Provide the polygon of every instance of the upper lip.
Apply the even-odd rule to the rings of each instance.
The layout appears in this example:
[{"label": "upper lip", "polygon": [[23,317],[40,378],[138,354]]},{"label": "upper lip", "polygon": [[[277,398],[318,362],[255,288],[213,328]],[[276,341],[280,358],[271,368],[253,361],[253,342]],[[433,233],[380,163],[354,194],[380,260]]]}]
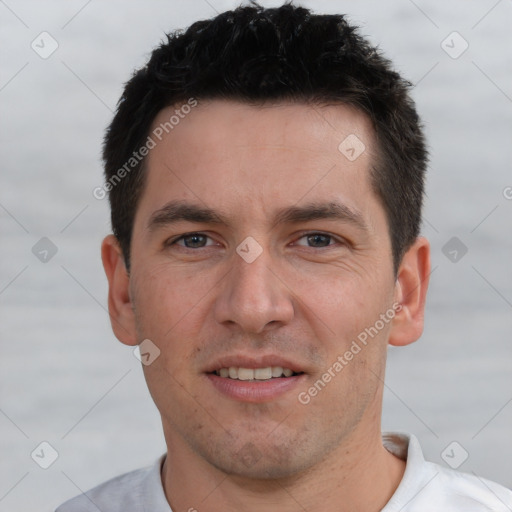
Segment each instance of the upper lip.
[{"label": "upper lip", "polygon": [[253,369],[271,367],[279,367],[291,369],[295,373],[300,373],[304,372],[304,367],[297,363],[277,355],[268,354],[266,355],[255,355],[251,356],[245,355],[228,355],[218,358],[213,362],[207,365],[204,370],[205,373],[210,373],[220,369],[232,367]]}]

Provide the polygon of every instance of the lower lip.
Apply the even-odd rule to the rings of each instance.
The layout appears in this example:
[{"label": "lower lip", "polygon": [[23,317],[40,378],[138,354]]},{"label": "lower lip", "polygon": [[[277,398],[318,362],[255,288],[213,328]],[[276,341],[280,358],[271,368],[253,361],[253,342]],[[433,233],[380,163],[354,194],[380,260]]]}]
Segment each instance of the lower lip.
[{"label": "lower lip", "polygon": [[276,378],[264,381],[253,380],[251,381],[245,381],[221,377],[214,374],[207,374],[208,379],[219,392],[235,400],[256,403],[270,401],[280,397],[295,388],[300,382],[306,378],[305,374],[288,377]]}]

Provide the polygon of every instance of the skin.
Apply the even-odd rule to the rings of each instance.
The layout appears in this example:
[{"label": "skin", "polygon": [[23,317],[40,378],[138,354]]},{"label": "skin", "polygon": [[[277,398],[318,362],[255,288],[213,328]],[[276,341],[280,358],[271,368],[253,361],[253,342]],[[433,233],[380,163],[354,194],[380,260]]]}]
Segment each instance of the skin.
[{"label": "skin", "polygon": [[[131,250],[131,269],[127,273],[117,240],[110,234],[103,242],[102,257],[109,284],[109,308],[115,335],[130,346],[149,338],[160,350],[159,358],[143,368],[149,389],[161,415],[168,453],[161,475],[166,495],[174,511],[260,511],[264,505],[284,511],[379,511],[396,491],[406,465],[382,446],[380,427],[384,376],[387,346],[412,344],[421,335],[430,261],[428,241],[419,237],[405,254],[395,277],[387,220],[382,204],[370,186],[369,170],[376,157],[373,129],[365,115],[348,106],[315,106],[295,103],[254,106],[232,101],[215,100],[201,103],[148,154],[146,184],[136,213]],[[256,403],[232,399],[216,390],[204,372],[215,359],[232,354],[254,357],[268,354],[281,355],[297,364],[304,373],[296,387],[273,400]],[[306,406],[298,401],[298,393],[307,391],[379,316],[393,309],[394,302],[402,304],[399,312]],[[360,223],[336,217],[292,222],[275,221],[278,209],[336,202],[357,213]],[[209,208],[224,216],[226,223],[184,220],[150,226],[152,216],[171,200]],[[367,148],[355,161],[349,161],[337,148],[349,134],[356,134]],[[250,264],[235,251],[248,235],[256,240],[263,252]],[[166,121],[175,109],[171,106],[158,114],[154,126]],[[206,237],[179,239],[191,231]],[[309,237],[313,232],[327,236]]]}]

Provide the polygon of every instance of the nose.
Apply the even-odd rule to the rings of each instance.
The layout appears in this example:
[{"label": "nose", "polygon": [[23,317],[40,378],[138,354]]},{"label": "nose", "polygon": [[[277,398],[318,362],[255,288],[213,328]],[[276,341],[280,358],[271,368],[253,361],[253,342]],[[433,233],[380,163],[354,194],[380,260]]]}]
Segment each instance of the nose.
[{"label": "nose", "polygon": [[287,324],[292,320],[294,313],[293,298],[291,290],[279,275],[278,271],[268,251],[264,250],[256,260],[249,263],[236,254],[233,267],[220,284],[220,291],[215,304],[215,316],[218,323],[237,325],[243,332],[257,334]]}]

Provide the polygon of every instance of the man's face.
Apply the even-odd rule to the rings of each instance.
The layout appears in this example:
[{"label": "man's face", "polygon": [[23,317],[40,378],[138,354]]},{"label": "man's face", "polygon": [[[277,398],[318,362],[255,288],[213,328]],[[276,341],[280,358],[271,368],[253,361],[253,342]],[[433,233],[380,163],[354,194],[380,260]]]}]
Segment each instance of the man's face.
[{"label": "man's face", "polygon": [[[200,103],[152,149],[146,162],[146,184],[136,213],[131,250],[130,295],[134,309],[137,341],[149,339],[160,349],[160,356],[144,369],[149,389],[161,413],[167,442],[177,449],[186,450],[227,473],[264,478],[290,475],[317,464],[350,437],[378,430],[386,348],[393,321],[377,323],[381,327],[348,361],[345,355],[359,335],[392,309],[396,291],[388,227],[383,207],[370,186],[369,168],[375,161],[376,147],[370,122],[360,113],[346,106],[315,107],[297,104],[256,107],[236,102],[215,101]],[[153,128],[169,120],[175,109],[167,108],[158,115]],[[367,148],[355,159],[362,147],[353,135]],[[268,378],[272,370],[280,377]],[[334,363],[343,359],[342,369]]]}]

